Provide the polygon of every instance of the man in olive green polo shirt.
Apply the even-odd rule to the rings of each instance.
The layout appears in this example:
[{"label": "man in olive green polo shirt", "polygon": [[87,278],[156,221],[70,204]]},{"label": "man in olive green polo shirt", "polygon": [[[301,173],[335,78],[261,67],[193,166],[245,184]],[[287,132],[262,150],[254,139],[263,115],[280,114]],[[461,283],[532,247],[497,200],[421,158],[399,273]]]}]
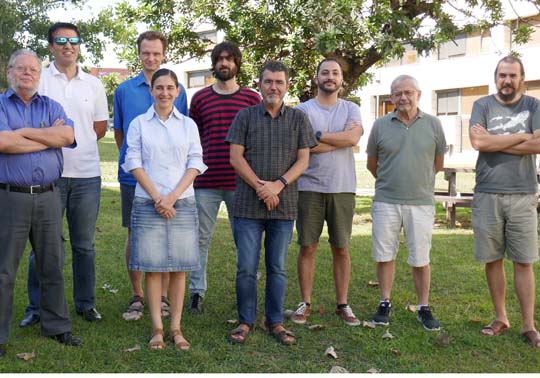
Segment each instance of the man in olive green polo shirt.
[{"label": "man in olive green polo shirt", "polygon": [[375,121],[368,142],[367,150],[368,158],[367,167],[376,179],[374,200],[372,206],[372,229],[373,257],[376,262],[376,271],[379,282],[380,298],[379,308],[373,318],[373,322],[378,325],[388,325],[391,307],[390,296],[395,274],[395,261],[399,247],[400,233],[403,228],[409,253],[408,262],[412,267],[412,274],[419,302],[417,318],[426,330],[434,331],[440,329],[439,322],[434,318],[428,305],[430,282],[430,262],[429,257],[434,216],[434,189],[435,173],[443,169],[446,144],[441,123],[437,118],[421,111],[417,106],[421,93],[417,80],[410,76],[404,75],[395,78],[391,85],[391,99],[396,107],[395,111]]}]

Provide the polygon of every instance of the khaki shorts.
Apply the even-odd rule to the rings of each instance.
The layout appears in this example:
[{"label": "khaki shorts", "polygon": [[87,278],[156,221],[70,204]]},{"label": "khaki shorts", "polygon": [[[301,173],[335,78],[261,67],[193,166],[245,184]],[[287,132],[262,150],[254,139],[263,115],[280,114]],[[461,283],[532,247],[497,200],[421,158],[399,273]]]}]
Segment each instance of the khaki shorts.
[{"label": "khaki shorts", "polygon": [[318,243],[322,232],[325,219],[327,224],[329,237],[329,243],[333,246],[339,248],[344,248],[348,247],[350,241],[352,230],[352,222],[354,214],[355,204],[355,193],[321,193],[305,191],[299,191],[298,216],[296,224],[298,236],[298,244],[302,246],[308,246]]},{"label": "khaki shorts", "polygon": [[509,194],[475,193],[472,203],[472,222],[474,234],[474,254],[477,261],[485,263],[492,262],[504,258],[505,252],[509,260],[520,263],[531,263],[538,260],[537,207],[537,194]]},{"label": "khaki shorts", "polygon": [[403,228],[405,238],[409,254],[408,257],[408,264],[414,267],[420,267],[428,265],[430,262],[429,256],[430,252],[435,209],[433,205],[408,205],[394,204],[377,201],[372,202],[372,251],[373,259],[377,262],[388,262],[396,259],[399,248],[400,236],[401,228]]}]

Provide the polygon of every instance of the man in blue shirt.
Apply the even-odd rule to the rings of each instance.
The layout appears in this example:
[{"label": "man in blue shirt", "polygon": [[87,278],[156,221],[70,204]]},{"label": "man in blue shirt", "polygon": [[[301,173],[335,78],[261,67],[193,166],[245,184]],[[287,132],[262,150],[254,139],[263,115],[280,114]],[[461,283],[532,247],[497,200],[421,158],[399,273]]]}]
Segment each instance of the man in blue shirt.
[{"label": "man in blue shirt", "polygon": [[28,50],[18,50],[9,58],[7,74],[10,89],[0,96],[0,241],[4,247],[0,263],[0,356],[4,356],[13,310],[13,289],[19,262],[29,238],[36,256],[36,264],[40,279],[41,300],[40,311],[42,335],[52,338],[63,344],[75,346],[81,345],[81,340],[72,336],[69,315],[64,291],[63,270],[63,249],[61,237],[62,228],[60,198],[55,183],[62,173],[63,161],[61,147],[74,145],[73,123],[58,103],[47,97],[37,94],[41,69],[41,63],[36,54]]},{"label": "man in blue shirt", "polygon": [[[123,170],[121,166],[124,162],[127,149],[126,137],[130,123],[135,117],[146,112],[153,102],[149,89],[152,75],[159,69],[161,64],[166,58],[165,54],[167,45],[167,38],[160,31],[146,31],[139,36],[137,40],[138,53],[143,69],[137,76],[120,84],[114,94],[114,134],[116,143],[119,150],[119,157],[118,180],[120,184],[122,208],[122,226],[128,228],[128,235],[125,246],[125,254],[126,266],[129,262],[130,250],[130,229],[131,209],[136,185],[136,181],[132,174]],[[123,314],[124,320],[138,320],[142,314],[144,306],[144,295],[142,287],[142,273],[138,271],[131,271],[127,268],[133,291],[133,296],[130,300],[128,310]],[[180,84],[180,94],[174,102],[175,107],[184,115],[188,114],[186,93],[185,88]],[[168,304],[167,297],[168,275],[164,275],[162,294],[162,301],[163,315],[168,316],[167,308]]]}]

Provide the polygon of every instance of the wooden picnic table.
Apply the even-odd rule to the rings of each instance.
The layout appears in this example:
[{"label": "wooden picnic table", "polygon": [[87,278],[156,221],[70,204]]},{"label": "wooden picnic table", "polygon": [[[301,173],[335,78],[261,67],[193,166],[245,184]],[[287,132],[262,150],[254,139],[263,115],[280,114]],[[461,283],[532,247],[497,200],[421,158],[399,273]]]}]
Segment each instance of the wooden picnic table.
[{"label": "wooden picnic table", "polygon": [[475,173],[475,168],[465,168],[443,167],[444,177],[448,182],[448,187],[447,191],[435,191],[435,200],[438,202],[443,202],[446,212],[446,219],[448,224],[451,228],[455,228],[456,216],[456,207],[471,207],[472,200],[473,196],[473,192],[457,192],[457,173]]}]

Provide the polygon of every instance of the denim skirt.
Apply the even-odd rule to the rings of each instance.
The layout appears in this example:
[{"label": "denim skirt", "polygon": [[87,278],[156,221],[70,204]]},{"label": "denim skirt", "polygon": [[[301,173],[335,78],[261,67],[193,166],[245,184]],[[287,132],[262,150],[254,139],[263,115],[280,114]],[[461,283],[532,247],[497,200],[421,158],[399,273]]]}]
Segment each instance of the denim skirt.
[{"label": "denim skirt", "polygon": [[177,214],[171,219],[166,219],[159,215],[154,206],[153,200],[140,197],[134,197],[131,219],[131,250],[129,264],[129,270],[148,272],[182,272],[199,270],[198,219],[195,196],[177,200],[174,206]]}]

